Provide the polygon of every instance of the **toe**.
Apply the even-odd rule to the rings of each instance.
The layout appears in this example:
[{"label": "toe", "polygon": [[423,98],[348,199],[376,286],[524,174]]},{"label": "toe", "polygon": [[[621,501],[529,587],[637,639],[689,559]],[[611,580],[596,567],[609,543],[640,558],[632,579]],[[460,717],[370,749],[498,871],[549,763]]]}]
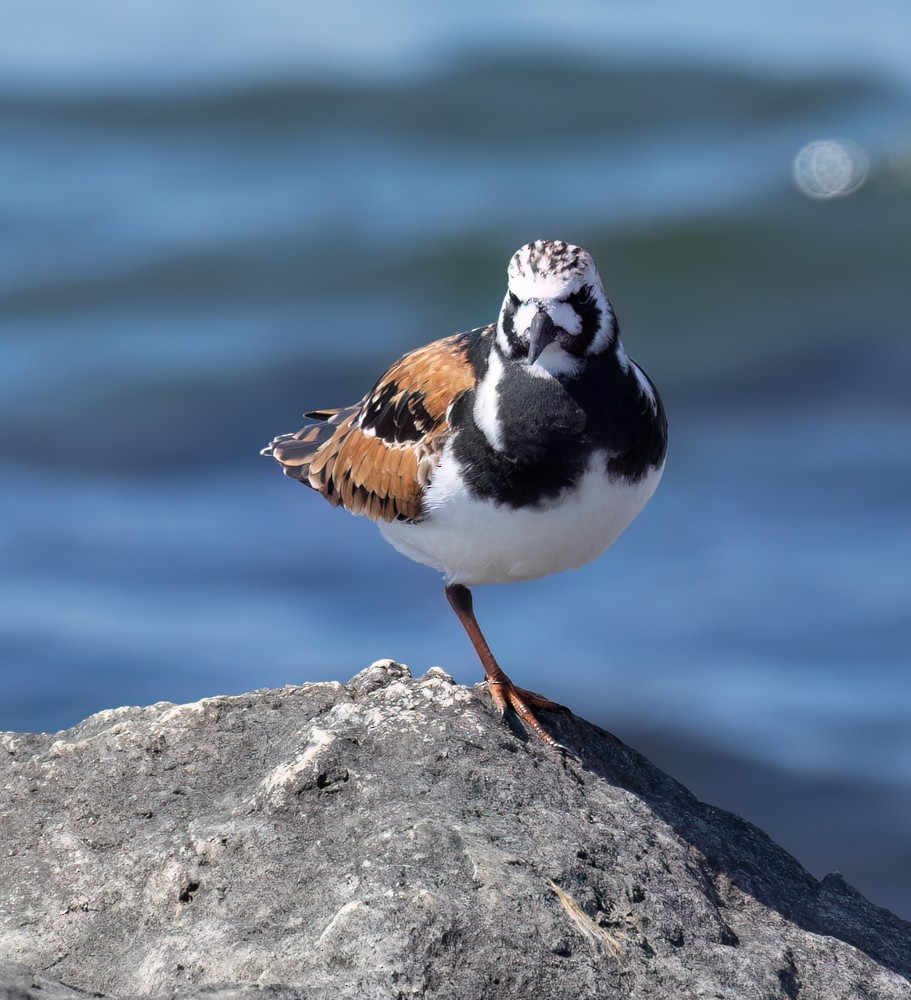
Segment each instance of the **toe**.
[{"label": "toe", "polygon": [[551,711],[558,711],[568,713],[570,710],[565,706],[535,692],[525,689],[514,687],[516,692],[529,707]]}]

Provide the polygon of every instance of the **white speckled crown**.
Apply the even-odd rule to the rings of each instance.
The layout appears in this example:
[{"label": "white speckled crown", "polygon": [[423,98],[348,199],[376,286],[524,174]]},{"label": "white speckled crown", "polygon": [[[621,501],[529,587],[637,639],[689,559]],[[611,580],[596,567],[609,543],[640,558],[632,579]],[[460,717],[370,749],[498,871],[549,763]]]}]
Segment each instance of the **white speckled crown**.
[{"label": "white speckled crown", "polygon": [[559,295],[572,285],[580,284],[583,280],[600,285],[596,267],[590,254],[583,248],[560,241],[539,240],[521,247],[511,258],[508,268],[508,287],[522,298],[536,296]]},{"label": "white speckled crown", "polygon": [[511,258],[508,270],[509,277],[528,277],[542,272],[565,277],[582,273],[595,266],[591,255],[583,248],[560,241],[539,240],[521,247]]}]

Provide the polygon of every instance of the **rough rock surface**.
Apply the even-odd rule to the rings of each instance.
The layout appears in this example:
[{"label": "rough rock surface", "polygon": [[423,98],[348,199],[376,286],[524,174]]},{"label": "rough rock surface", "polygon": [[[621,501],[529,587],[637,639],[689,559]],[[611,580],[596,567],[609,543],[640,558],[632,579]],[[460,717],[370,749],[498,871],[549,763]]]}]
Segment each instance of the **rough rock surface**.
[{"label": "rough rock surface", "polygon": [[6,1000],[76,1000],[91,992],[116,996],[253,998],[276,1000],[560,998],[911,998],[911,926],[867,901],[835,874],[818,882],[756,828],[732,815],[705,805],[615,738],[571,715],[546,715],[547,725],[580,759],[566,759],[499,721],[484,690],[457,686],[440,670],[414,680],[403,666],[383,660],[347,684],[311,684],[178,706],[167,704],[102,712],[63,734],[0,736],[0,996]]}]

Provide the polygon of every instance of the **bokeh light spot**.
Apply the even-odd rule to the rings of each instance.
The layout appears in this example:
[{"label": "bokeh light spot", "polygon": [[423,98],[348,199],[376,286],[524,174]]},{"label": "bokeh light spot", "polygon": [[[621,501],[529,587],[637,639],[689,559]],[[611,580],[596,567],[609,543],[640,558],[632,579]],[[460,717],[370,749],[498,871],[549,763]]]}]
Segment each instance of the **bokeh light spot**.
[{"label": "bokeh light spot", "polygon": [[845,196],[859,189],[866,179],[869,167],[868,157],[862,148],[850,140],[837,139],[810,142],[800,150],[793,163],[793,177],[798,189],[808,197],[816,199],[828,199]]}]

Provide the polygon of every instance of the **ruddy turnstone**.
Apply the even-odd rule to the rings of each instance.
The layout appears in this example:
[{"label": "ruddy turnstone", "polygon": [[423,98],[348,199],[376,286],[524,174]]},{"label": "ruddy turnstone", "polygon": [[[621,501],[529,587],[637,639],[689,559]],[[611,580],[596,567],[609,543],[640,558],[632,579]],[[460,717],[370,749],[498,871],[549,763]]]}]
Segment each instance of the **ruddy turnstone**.
[{"label": "ruddy turnstone", "polygon": [[511,707],[546,744],[562,749],[540,723],[532,710],[560,708],[547,698],[515,686],[498,665],[475,619],[469,586],[526,580],[582,566],[605,552],[644,507],[663,474],[668,424],[656,386],[623,349],[616,318],[589,252],[561,241],[538,241],[521,247],[510,260],[506,295],[496,323],[442,339],[410,352],[394,363],[357,404],[306,413],[312,422],[297,432],[278,436],[261,452],[276,459],[286,475],[318,491],[329,503],[375,520],[385,538],[402,553],[443,573],[447,598],[471,640],[483,666],[491,697],[502,715]]}]

